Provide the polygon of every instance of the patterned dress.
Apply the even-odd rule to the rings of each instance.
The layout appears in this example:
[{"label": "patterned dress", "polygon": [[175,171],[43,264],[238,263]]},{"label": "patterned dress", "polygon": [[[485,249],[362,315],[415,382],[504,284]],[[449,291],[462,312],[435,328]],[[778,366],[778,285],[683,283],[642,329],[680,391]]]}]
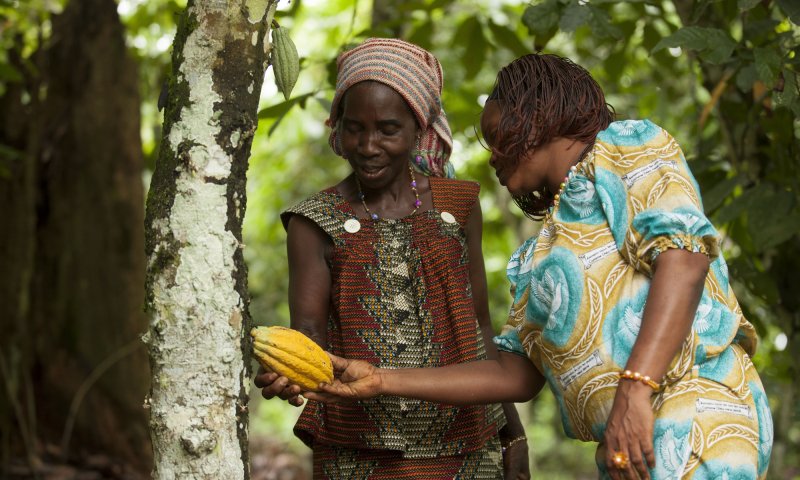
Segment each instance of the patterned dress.
[{"label": "patterned dress", "polygon": [[[654,444],[658,465],[650,472],[653,479],[752,479],[765,477],[771,451],[773,431],[769,406],[761,382],[750,360],[758,341],[753,326],[744,318],[729,282],[727,267],[719,251],[717,232],[703,213],[699,190],[678,144],[667,132],[647,120],[614,122],[598,136],[579,173],[572,176],[564,188],[557,209],[546,218],[539,234],[525,242],[513,255],[507,267],[513,298],[509,321],[495,341],[500,350],[527,356],[547,379],[559,406],[566,435],[585,441],[601,442],[616,390],[619,371],[624,368],[638,334],[648,292],[652,265],[659,253],[672,247],[708,254],[713,261],[689,336],[669,367],[664,391],[651,397],[656,416]],[[606,476],[602,443],[596,457],[602,478]]]},{"label": "patterned dress", "polygon": [[[332,240],[333,252],[331,260],[332,288],[327,341],[330,352],[346,358],[364,360],[383,368],[434,367],[486,358],[485,345],[474,308],[469,272],[465,225],[479,194],[477,183],[429,177],[434,209],[398,219],[360,219],[334,187],[321,192],[283,213],[284,225],[291,215],[302,215],[317,224]],[[314,450],[314,478],[392,479],[403,478],[434,479],[494,479],[502,477],[502,461],[497,431],[506,423],[500,405],[456,407],[390,396],[385,396],[350,404],[332,405],[308,401],[295,428],[295,434]]]}]

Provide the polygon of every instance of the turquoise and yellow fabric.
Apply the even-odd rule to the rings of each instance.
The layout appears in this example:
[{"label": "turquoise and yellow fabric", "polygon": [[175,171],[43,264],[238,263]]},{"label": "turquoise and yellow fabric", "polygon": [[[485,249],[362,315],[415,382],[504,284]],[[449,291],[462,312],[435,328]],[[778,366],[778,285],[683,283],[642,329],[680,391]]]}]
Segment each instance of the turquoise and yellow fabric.
[{"label": "turquoise and yellow fabric", "polygon": [[[527,356],[544,375],[557,401],[566,435],[585,441],[601,441],[619,378],[639,332],[654,260],[666,249],[679,248],[706,254],[713,259],[690,334],[670,365],[663,390],[651,398],[656,414],[654,445],[658,460],[651,473],[654,479],[697,478],[765,478],[772,444],[772,422],[766,396],[750,358],[758,344],[754,328],[744,317],[728,281],[727,267],[718,247],[718,232],[704,215],[699,189],[677,143],[666,131],[647,120],[616,121],[598,135],[594,147],[564,188],[557,207],[546,217],[539,233],[524,243],[510,258],[507,271],[514,299],[507,324],[495,341],[501,351]],[[606,476],[602,443],[597,451],[601,476]]]}]

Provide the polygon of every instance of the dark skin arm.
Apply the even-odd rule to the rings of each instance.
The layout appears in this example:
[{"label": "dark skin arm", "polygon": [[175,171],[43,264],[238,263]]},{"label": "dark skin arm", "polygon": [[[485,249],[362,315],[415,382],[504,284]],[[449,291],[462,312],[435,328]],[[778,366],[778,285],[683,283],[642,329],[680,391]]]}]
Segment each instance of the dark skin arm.
[{"label": "dark skin arm", "polygon": [[[331,284],[331,276],[327,261],[332,247],[329,237],[314,223],[302,216],[294,215],[289,220],[287,232],[287,250],[289,265],[289,302],[291,322],[291,328],[301,331],[312,339],[324,349],[327,349],[327,323]],[[269,399],[278,397],[295,406],[302,406],[301,389],[296,385],[290,385],[287,378],[260,368],[254,380],[255,385],[262,389],[262,397]]]},{"label": "dark skin arm", "polygon": [[[710,262],[706,255],[677,249],[669,249],[657,257],[640,330],[627,364],[626,369],[648,375],[657,382],[663,377],[690,331],[703,290]],[[653,448],[654,423],[655,419],[650,401],[653,390],[642,382],[621,379],[608,420],[604,438],[606,449],[606,464],[611,475],[615,480],[622,479],[650,478],[647,466],[655,467],[655,458]],[[615,469],[611,459],[614,451],[626,452],[630,459],[630,466],[625,469]]]},{"label": "dark skin arm", "polygon": [[534,398],[544,385],[545,379],[529,359],[515,354],[500,352],[497,360],[484,360],[432,368],[398,369],[380,369],[364,361],[346,359],[329,354],[332,360],[336,378],[332,384],[321,385],[321,392],[306,392],[306,396],[311,399],[332,403],[371,398],[380,395],[395,395],[458,406],[507,402],[524,402]]},{"label": "dark skin arm", "polygon": [[[470,269],[470,279],[472,290],[474,307],[483,337],[488,359],[498,359],[498,353],[493,341],[494,332],[490,318],[488,299],[488,291],[484,260],[482,250],[482,213],[479,201],[476,201],[468,219],[466,227],[467,247]],[[503,458],[504,464],[504,475],[506,479],[530,479],[530,471],[527,441],[517,441],[506,450]],[[511,440],[526,435],[515,406],[511,403],[503,403],[502,407],[507,423],[500,431],[501,442],[505,444]]]}]

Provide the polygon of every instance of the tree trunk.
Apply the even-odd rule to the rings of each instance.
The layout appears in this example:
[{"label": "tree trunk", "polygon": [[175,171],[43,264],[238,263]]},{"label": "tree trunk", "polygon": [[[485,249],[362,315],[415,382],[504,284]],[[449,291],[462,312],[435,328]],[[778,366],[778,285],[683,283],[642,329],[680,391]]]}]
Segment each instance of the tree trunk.
[{"label": "tree trunk", "polygon": [[231,479],[248,478],[247,408],[250,371],[247,272],[243,261],[241,228],[246,204],[245,186],[248,157],[257,122],[257,107],[269,50],[268,33],[277,0],[227,2],[206,0],[189,1],[173,44],[173,64],[160,151],[149,194],[145,227],[145,248],[148,259],[146,308],[150,316],[150,328],[146,336],[151,362],[150,424],[155,458],[154,479],[192,478]]},{"label": "tree trunk", "polygon": [[32,457],[46,444],[65,447],[61,454],[80,453],[84,449],[113,456],[120,463],[132,464],[146,471],[150,463],[146,416],[141,407],[149,380],[145,350],[138,339],[147,324],[142,311],[144,276],[142,158],[139,127],[138,79],[135,64],[127,55],[124,34],[113,0],[70,1],[63,13],[52,19],[52,35],[33,58],[37,69],[30,69],[26,82],[8,90],[0,106],[4,133],[0,141],[21,152],[6,178],[0,178],[1,216],[9,227],[0,246],[0,264],[5,268],[0,291],[0,317],[4,319],[0,372],[11,409],[0,412],[15,429],[2,431],[12,439],[3,449],[14,456],[22,438]]}]

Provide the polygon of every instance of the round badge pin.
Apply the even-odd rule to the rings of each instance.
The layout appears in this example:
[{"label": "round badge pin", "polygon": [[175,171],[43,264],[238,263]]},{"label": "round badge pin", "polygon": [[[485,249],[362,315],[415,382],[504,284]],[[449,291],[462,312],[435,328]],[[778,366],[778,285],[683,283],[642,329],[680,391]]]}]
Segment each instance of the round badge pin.
[{"label": "round badge pin", "polygon": [[345,230],[350,233],[355,233],[359,231],[361,227],[360,223],[357,219],[352,218],[345,221],[344,226]]},{"label": "round badge pin", "polygon": [[454,216],[450,213],[445,211],[441,213],[441,217],[444,222],[451,224],[456,222],[456,220]]}]

